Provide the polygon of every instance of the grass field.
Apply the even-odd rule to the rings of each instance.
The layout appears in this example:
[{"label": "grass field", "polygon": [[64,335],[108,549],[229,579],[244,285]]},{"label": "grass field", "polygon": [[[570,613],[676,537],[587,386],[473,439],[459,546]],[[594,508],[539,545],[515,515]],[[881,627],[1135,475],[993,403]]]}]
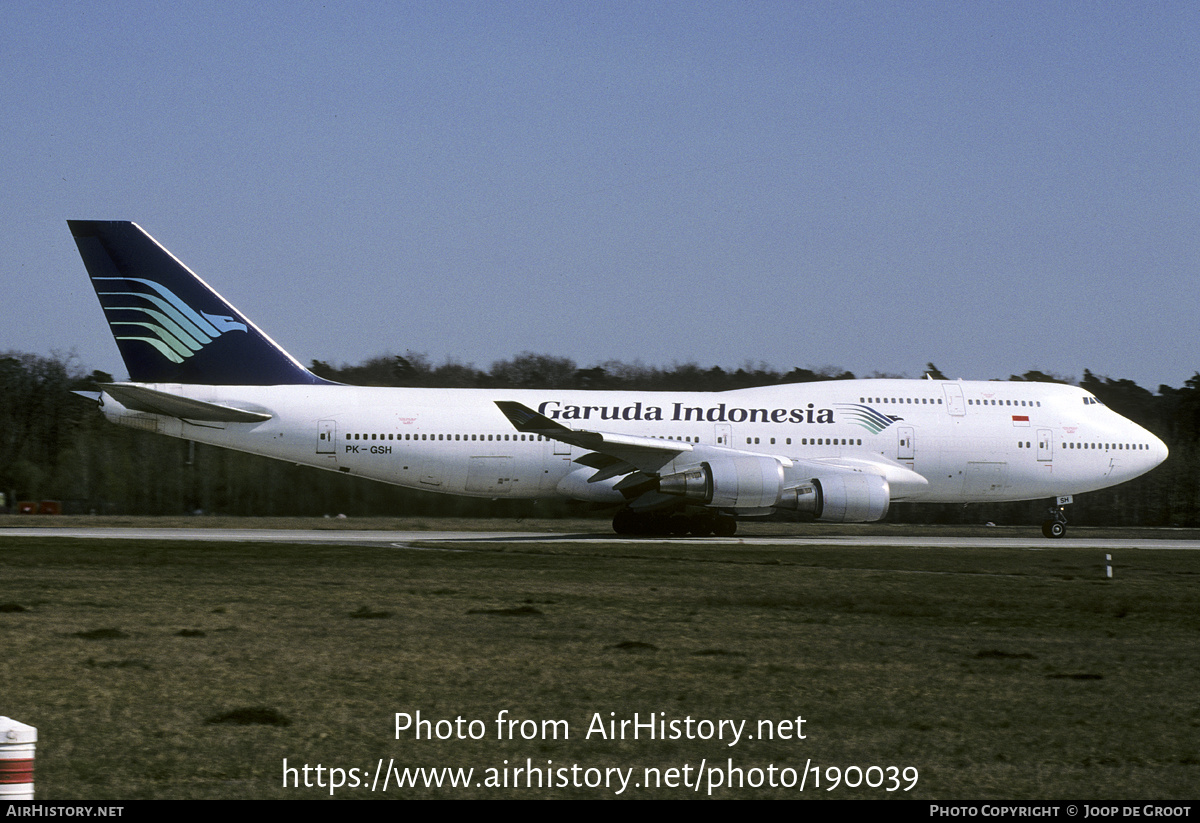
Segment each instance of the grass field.
[{"label": "grass field", "polygon": [[[1103,554],[1094,550],[932,549],[720,546],[681,543],[465,544],[398,548],[12,538],[0,536],[0,712],[39,728],[36,780],[39,799],[229,798],[329,797],[329,788],[284,788],[283,760],[314,784],[332,766],[368,785],[338,789],[336,797],[611,797],[616,788],[536,788],[514,787],[512,769],[530,762],[548,782],[594,780],[607,769],[633,770],[623,797],[695,797],[689,781],[729,780],[729,760],[745,779],[787,782],[812,765],[806,786],[716,787],[713,797],[1191,799],[1200,783],[1200,552],[1115,550],[1115,579],[1105,579]],[[725,739],[607,739],[586,734],[593,720],[632,720],[635,711],[701,734],[708,728],[685,719],[747,721],[736,745]],[[386,767],[474,768],[470,787],[369,790],[380,759]],[[396,735],[395,714],[419,712],[424,720],[479,720],[483,739],[416,740],[410,730]],[[566,720],[556,739],[497,739],[496,716],[521,720]],[[882,786],[827,790],[832,768],[858,767]],[[760,719],[791,739],[758,740]],[[645,768],[678,785],[645,786]],[[509,788],[476,787],[493,776]],[[894,771],[916,769],[916,786]]]}]

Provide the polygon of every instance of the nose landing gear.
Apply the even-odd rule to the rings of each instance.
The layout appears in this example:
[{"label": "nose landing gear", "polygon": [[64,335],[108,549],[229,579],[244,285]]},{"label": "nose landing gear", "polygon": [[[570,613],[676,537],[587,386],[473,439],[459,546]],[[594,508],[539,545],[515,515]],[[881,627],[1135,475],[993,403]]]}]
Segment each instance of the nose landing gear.
[{"label": "nose landing gear", "polygon": [[1049,518],[1042,523],[1042,534],[1048,538],[1062,538],[1066,532],[1067,519],[1065,515],[1064,507],[1074,501],[1070,494],[1056,498],[1055,503],[1048,510]]}]

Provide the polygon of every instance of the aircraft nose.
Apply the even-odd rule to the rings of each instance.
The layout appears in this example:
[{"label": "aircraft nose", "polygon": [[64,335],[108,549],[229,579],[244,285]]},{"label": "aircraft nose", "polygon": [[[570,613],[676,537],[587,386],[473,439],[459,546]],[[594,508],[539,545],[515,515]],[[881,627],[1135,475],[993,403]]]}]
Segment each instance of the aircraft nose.
[{"label": "aircraft nose", "polygon": [[1169,454],[1169,450],[1163,441],[1152,434],[1148,434],[1150,440],[1151,450],[1151,455],[1153,462],[1153,466],[1159,465],[1166,460]]}]

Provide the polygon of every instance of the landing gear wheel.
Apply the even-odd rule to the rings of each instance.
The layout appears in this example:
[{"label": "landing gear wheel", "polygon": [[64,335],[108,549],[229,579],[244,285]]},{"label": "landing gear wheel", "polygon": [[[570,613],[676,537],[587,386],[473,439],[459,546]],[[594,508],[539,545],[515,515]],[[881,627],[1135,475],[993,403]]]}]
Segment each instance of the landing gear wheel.
[{"label": "landing gear wheel", "polygon": [[1065,506],[1071,503],[1074,499],[1069,494],[1057,498],[1047,512],[1049,518],[1042,523],[1042,534],[1048,538],[1060,538],[1065,536],[1067,520],[1065,513]]},{"label": "landing gear wheel", "polygon": [[1060,521],[1054,520],[1048,520],[1042,523],[1042,532],[1045,537],[1050,538],[1060,538],[1064,536],[1066,531],[1066,524]]},{"label": "landing gear wheel", "polygon": [[736,535],[737,523],[736,517],[721,516],[716,518],[713,529],[713,533],[717,536],[724,537],[730,537]]},{"label": "landing gear wheel", "polygon": [[692,523],[690,518],[680,515],[673,515],[665,523],[666,532],[671,536],[686,536],[692,527]]},{"label": "landing gear wheel", "polygon": [[614,516],[612,523],[612,527],[615,533],[622,535],[631,535],[637,533],[638,526],[640,525],[640,520],[635,513],[627,509],[623,509]]},{"label": "landing gear wheel", "polygon": [[703,536],[714,534],[721,536],[731,536],[735,534],[737,526],[736,518],[729,516],[717,516],[707,513],[689,515],[681,514],[670,514],[622,509],[613,516],[612,527],[615,533],[622,535],[649,537],[679,537],[688,535]]},{"label": "landing gear wheel", "polygon": [[688,523],[686,518],[658,513],[623,509],[614,516],[611,527],[617,534],[640,537],[657,536],[668,536],[687,533]]}]

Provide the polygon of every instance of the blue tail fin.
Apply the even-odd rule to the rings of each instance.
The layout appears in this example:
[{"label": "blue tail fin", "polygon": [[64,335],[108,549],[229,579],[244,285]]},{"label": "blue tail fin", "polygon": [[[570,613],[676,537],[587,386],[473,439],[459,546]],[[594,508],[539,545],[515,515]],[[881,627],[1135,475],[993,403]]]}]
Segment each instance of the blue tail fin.
[{"label": "blue tail fin", "polygon": [[126,221],[67,221],[133,382],[145,383],[173,383],[223,385],[319,384],[328,382],[308,371],[137,225]]}]

